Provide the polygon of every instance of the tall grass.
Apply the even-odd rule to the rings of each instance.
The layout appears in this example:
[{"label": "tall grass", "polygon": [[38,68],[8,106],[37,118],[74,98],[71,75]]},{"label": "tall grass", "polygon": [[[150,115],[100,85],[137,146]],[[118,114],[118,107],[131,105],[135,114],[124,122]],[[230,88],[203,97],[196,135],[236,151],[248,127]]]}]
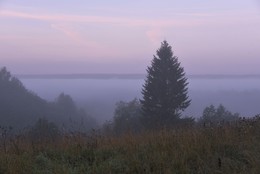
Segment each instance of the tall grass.
[{"label": "tall grass", "polygon": [[119,137],[111,136],[105,136],[98,132],[94,131],[90,134],[74,133],[65,133],[54,140],[42,139],[39,141],[35,142],[25,133],[18,136],[11,136],[5,139],[5,144],[1,143],[0,156],[0,173],[15,174],[19,173],[34,174],[62,173],[63,174],[86,173],[186,173],[260,173],[260,117],[255,117],[251,119],[242,119],[235,123],[218,126],[204,127],[194,127],[182,129],[154,131],[144,132],[139,135],[128,133]]}]

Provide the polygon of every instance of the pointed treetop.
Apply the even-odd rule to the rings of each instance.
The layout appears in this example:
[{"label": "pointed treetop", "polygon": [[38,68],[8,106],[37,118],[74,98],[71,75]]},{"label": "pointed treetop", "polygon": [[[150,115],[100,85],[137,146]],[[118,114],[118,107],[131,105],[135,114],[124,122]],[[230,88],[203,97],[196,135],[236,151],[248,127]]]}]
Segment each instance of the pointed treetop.
[{"label": "pointed treetop", "polygon": [[152,128],[152,127],[171,126],[180,119],[181,114],[190,104],[187,85],[188,84],[183,67],[181,67],[177,57],[173,55],[172,47],[168,43],[165,39],[161,44],[161,47],[157,51],[157,55],[153,59],[150,66],[148,66],[147,73],[148,73],[142,91],[143,99],[141,100],[143,116],[142,118],[145,126]]},{"label": "pointed treetop", "polygon": [[172,47],[170,46],[166,40],[165,39],[162,43],[161,41],[161,46],[156,52],[156,53],[160,58],[167,57],[172,57],[173,55]]}]

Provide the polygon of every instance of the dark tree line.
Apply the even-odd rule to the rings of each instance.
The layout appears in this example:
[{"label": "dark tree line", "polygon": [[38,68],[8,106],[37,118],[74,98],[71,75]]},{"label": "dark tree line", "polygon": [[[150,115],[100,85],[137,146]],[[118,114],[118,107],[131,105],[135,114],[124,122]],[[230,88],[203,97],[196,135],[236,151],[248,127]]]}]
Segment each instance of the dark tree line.
[{"label": "dark tree line", "polygon": [[6,125],[11,124],[17,127],[25,126],[25,122],[32,123],[31,120],[36,122],[35,117],[43,117],[47,115],[48,103],[33,93],[27,90],[18,79],[10,74],[5,67],[0,70],[0,117],[2,125]]},{"label": "dark tree line", "polygon": [[39,118],[44,118],[53,122],[59,126],[63,126],[67,129],[75,129],[79,128],[84,129],[89,129],[97,126],[95,120],[86,114],[84,110],[78,109],[74,102],[70,96],[63,93],[60,94],[54,102],[49,102],[41,98],[32,92],[26,89],[20,81],[16,77],[12,76],[10,72],[4,67],[0,69],[0,124],[3,126],[11,126],[15,128],[20,129],[25,127],[29,125],[33,125]]}]

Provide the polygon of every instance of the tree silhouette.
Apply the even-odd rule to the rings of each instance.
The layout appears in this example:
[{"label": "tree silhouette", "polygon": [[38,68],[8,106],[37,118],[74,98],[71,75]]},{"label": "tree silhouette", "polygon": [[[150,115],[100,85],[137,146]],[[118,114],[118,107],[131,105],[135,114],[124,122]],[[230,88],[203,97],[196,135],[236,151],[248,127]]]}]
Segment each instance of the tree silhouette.
[{"label": "tree silhouette", "polygon": [[[96,127],[96,121],[91,117],[84,112],[84,110],[79,110],[78,108],[70,96],[63,93],[59,96],[55,102],[49,102],[41,98],[34,93],[26,89],[20,80],[12,75],[5,67],[0,68],[0,126],[11,126],[18,130],[23,128],[36,121],[40,118],[44,118],[53,122],[59,126],[64,125],[70,126],[72,121],[75,123],[79,123],[86,130]],[[80,126],[77,124],[77,126],[74,130]]]},{"label": "tree silhouette", "polygon": [[157,56],[154,55],[154,57],[151,63],[151,66],[146,69],[148,74],[144,85],[142,91],[143,99],[141,100],[143,116],[143,123],[149,128],[171,127],[175,123],[179,120],[181,115],[181,111],[185,109],[190,105],[190,101],[188,98],[187,78],[185,76],[184,68],[180,67],[177,56],[173,56],[172,47],[165,41],[163,41],[160,48],[157,51]]},{"label": "tree silhouette", "polygon": [[207,107],[203,110],[203,114],[201,118],[197,121],[201,124],[208,125],[210,124],[213,125],[219,125],[223,124],[227,122],[231,122],[235,121],[239,119],[239,114],[237,113],[233,113],[229,111],[221,104],[217,107],[211,105]]},{"label": "tree silhouette", "polygon": [[129,102],[125,102],[121,101],[116,104],[116,106],[113,120],[113,124],[114,132],[119,135],[127,132],[136,133],[141,131],[142,127],[140,122],[141,110],[141,105],[139,101],[140,100],[135,99]]},{"label": "tree silhouette", "polygon": [[0,69],[0,119],[1,125],[7,126],[11,125],[15,128],[21,128],[27,125],[36,119],[36,117],[45,117],[48,113],[48,103],[44,100],[39,97],[35,94],[27,90],[20,81],[16,77],[12,76],[10,72],[4,67]]}]

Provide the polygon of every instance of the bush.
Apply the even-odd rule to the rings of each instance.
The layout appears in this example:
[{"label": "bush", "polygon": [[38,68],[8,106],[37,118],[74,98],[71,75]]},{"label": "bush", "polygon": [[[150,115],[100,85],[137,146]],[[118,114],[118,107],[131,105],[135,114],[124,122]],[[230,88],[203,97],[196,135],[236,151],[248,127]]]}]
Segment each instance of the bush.
[{"label": "bush", "polygon": [[204,109],[203,114],[201,118],[199,118],[198,122],[201,124],[206,125],[210,124],[211,125],[220,125],[225,123],[229,123],[235,121],[239,119],[239,114],[237,113],[233,113],[227,110],[224,106],[220,104],[216,109],[212,104]]},{"label": "bush", "polygon": [[30,130],[29,133],[30,137],[33,142],[41,143],[42,142],[48,142],[52,141],[53,142],[59,137],[60,133],[60,132],[56,124],[52,122],[50,122],[46,119],[44,118],[40,118]]},{"label": "bush", "polygon": [[142,126],[140,121],[141,113],[141,106],[140,102],[136,99],[133,100],[129,102],[125,102],[121,101],[116,104],[116,107],[113,120],[113,129],[116,134],[121,134],[127,132],[137,133],[138,131],[139,133],[142,128]]}]

